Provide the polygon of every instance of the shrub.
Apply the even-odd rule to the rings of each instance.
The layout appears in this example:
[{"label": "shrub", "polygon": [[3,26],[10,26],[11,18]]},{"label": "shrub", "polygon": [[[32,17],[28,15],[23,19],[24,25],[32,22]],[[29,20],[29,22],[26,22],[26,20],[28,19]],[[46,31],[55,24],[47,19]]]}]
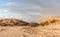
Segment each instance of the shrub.
[{"label": "shrub", "polygon": [[6,24],[4,23],[0,23],[0,26],[6,26]]},{"label": "shrub", "polygon": [[49,24],[47,20],[46,22],[43,22],[39,24],[42,26],[44,26]]},{"label": "shrub", "polygon": [[51,23],[54,23],[59,20],[52,20]]},{"label": "shrub", "polygon": [[35,27],[40,26],[38,25],[40,24],[36,23],[32,22],[34,23],[29,23],[28,26]]},{"label": "shrub", "polygon": [[15,24],[15,26],[27,26],[28,23],[24,23],[23,22]]}]

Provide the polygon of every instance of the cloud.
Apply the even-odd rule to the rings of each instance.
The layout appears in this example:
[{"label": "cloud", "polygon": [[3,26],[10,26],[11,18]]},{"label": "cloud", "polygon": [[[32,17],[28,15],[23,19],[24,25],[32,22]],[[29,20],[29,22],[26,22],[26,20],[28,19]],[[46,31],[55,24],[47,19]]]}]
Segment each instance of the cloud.
[{"label": "cloud", "polygon": [[[1,4],[0,7],[3,8],[2,12],[6,12],[14,13],[14,14],[7,16],[9,17],[17,18],[27,21],[36,21],[41,18],[45,16],[46,15],[42,13],[47,9],[45,8],[40,6],[26,0],[4,0],[8,3],[5,4]],[[8,13],[4,13],[6,14]],[[8,15],[4,15],[6,16]],[[4,17],[4,16],[3,15],[3,17]]]},{"label": "cloud", "polygon": [[48,15],[60,15],[60,0],[29,0],[29,2],[31,2],[41,7],[42,6],[44,8],[46,8],[45,12],[43,9],[44,12],[41,13],[46,13]]},{"label": "cloud", "polygon": [[[4,4],[1,4],[0,7],[4,9],[1,11],[6,12],[15,13],[19,13],[15,15],[13,13],[12,17],[15,16],[13,17],[20,18],[21,16],[22,19],[33,21],[31,19],[35,20],[36,21],[39,17],[39,19],[46,16],[51,15],[60,15],[60,0],[2,0],[8,3]],[[28,18],[29,19],[27,19],[27,18]]]},{"label": "cloud", "polygon": [[[20,11],[24,12],[23,11],[26,13],[27,11],[28,13],[31,12],[30,14],[34,13],[36,14],[36,12],[39,16],[38,12],[39,13],[41,14],[42,11],[46,9],[37,5],[26,2],[28,3],[25,2],[25,3],[20,2],[22,3],[15,1],[13,2],[9,2],[5,4],[1,5],[1,7],[5,9],[10,11],[11,12],[22,12]],[[9,1],[10,0],[8,0],[8,1]],[[11,1],[12,1],[13,0],[11,0]],[[33,14],[33,15],[34,15],[35,14]]]},{"label": "cloud", "polygon": [[3,12],[11,12],[8,10],[3,10]]},{"label": "cloud", "polygon": [[[14,14],[12,15],[13,18],[16,18],[17,17],[17,19],[21,19],[21,20],[27,21],[27,22],[37,22],[40,18],[43,18],[41,16],[29,16],[24,14]],[[36,19],[36,18],[38,18]],[[18,18],[19,17],[19,18]]]}]

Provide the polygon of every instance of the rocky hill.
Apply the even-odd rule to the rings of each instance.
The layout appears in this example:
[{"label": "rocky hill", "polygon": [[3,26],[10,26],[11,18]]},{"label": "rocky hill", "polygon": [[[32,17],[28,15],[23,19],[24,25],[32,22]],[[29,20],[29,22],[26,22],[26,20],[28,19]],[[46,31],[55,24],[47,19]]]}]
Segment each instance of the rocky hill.
[{"label": "rocky hill", "polygon": [[10,26],[17,25],[25,25],[29,23],[26,22],[21,20],[15,19],[0,19],[0,25],[12,25]]},{"label": "rocky hill", "polygon": [[38,21],[37,23],[40,24],[48,25],[51,24],[49,25],[54,24],[60,24],[60,16],[50,16],[45,18],[44,18]]}]

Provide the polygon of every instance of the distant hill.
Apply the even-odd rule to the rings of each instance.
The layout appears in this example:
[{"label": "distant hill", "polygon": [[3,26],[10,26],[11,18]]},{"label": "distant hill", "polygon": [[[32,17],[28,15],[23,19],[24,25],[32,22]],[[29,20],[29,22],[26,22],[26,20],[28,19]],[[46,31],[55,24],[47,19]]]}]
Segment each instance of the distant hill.
[{"label": "distant hill", "polygon": [[40,24],[44,25],[55,24],[60,24],[60,16],[50,16],[45,18],[44,18],[38,21],[37,23]]},{"label": "distant hill", "polygon": [[16,19],[0,19],[0,25],[12,25],[10,26],[17,25],[27,25],[28,23],[24,21]]}]

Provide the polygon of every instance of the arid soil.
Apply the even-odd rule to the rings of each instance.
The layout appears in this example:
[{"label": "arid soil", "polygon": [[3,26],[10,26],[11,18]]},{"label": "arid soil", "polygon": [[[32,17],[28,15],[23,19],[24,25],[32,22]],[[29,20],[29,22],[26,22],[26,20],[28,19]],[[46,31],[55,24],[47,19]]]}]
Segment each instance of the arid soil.
[{"label": "arid soil", "polygon": [[47,25],[49,26],[46,26],[42,27],[44,26],[34,27],[25,27],[27,26],[23,27],[25,26],[20,26],[8,27],[2,27],[1,25],[0,30],[0,37],[60,37],[60,25]]}]

